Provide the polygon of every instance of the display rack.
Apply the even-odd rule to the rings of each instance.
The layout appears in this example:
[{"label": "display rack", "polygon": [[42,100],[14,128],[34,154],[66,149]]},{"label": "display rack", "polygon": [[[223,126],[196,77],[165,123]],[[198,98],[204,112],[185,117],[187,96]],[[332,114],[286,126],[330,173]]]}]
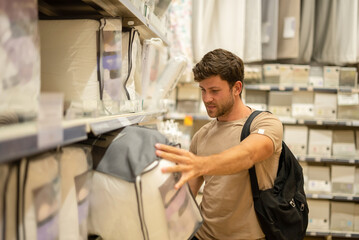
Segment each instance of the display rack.
[{"label": "display rack", "polygon": [[180,120],[184,120],[186,116],[193,116],[191,117],[195,120],[209,120],[213,119],[208,116],[208,115],[204,113],[205,114],[195,113],[184,113],[170,112],[172,113],[167,113],[165,117],[168,119]]},{"label": "display rack", "polygon": [[349,159],[334,157],[319,157],[303,156],[299,156],[296,158],[300,161],[305,162],[316,162],[327,163],[331,163],[350,164],[359,164],[359,156],[358,159],[352,159],[354,158]]},{"label": "display rack", "polygon": [[38,2],[40,19],[62,19],[66,18],[73,19],[81,19],[85,18],[92,19],[98,19],[106,17],[113,18],[121,17],[123,22],[123,27],[130,26],[135,27],[140,33],[141,39],[158,38],[162,39],[163,43],[168,46],[170,45],[164,33],[159,30],[150,20],[143,15],[139,9],[135,7],[133,3],[128,0],[39,0]]},{"label": "display rack", "polygon": [[327,237],[332,236],[330,237],[348,238],[359,238],[359,233],[352,232],[348,232],[330,231],[307,231],[307,236],[320,237]]},{"label": "display rack", "polygon": [[353,202],[359,202],[359,196],[355,195],[345,195],[327,194],[306,193],[306,197],[309,199],[313,199],[330,200],[346,201]]},{"label": "display rack", "polygon": [[256,85],[248,84],[244,86],[246,90],[254,90],[273,91],[306,91],[323,92],[336,93],[340,92],[355,93],[359,93],[359,89],[351,88],[333,88],[317,87],[313,87],[307,86],[309,87],[289,86],[284,86],[264,85],[260,85],[262,84]]},{"label": "display rack", "polygon": [[2,163],[17,160],[23,157],[43,152],[47,150],[77,142],[87,139],[88,132],[97,135],[98,135],[120,128],[130,125],[142,123],[158,117],[164,114],[166,111],[155,111],[151,112],[143,112],[128,114],[108,116],[93,118],[79,119],[68,121],[63,121],[61,126],[58,126],[63,133],[63,141],[55,142],[44,147],[39,146],[38,142],[40,133],[38,124],[35,122],[21,124],[17,124],[0,128],[0,163]]}]

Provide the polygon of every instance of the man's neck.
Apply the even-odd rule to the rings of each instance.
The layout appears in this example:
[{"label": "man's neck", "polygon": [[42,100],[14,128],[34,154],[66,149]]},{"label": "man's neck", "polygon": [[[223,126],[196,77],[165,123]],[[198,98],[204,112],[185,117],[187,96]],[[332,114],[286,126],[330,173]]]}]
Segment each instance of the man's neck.
[{"label": "man's neck", "polygon": [[251,112],[251,109],[248,107],[240,100],[235,105],[234,103],[233,107],[229,113],[223,116],[217,118],[218,121],[225,122],[239,120],[241,119],[249,116]]}]

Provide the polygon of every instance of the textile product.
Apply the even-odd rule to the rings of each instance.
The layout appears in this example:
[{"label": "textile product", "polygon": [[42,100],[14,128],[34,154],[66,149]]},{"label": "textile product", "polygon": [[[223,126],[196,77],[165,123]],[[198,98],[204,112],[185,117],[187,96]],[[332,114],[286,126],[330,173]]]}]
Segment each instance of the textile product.
[{"label": "textile product", "polygon": [[301,3],[301,10],[299,38],[299,51],[298,58],[294,60],[296,61],[294,62],[303,63],[310,63],[313,51],[314,37],[315,12],[315,2],[317,1],[309,0],[302,0]]},{"label": "textile product", "polygon": [[192,1],[192,42],[194,62],[199,62],[203,56],[203,55],[207,53],[205,48],[207,39],[210,37],[209,30],[210,32],[211,23],[210,23],[213,13],[215,5],[215,0],[199,0],[195,1]]},{"label": "textile product", "polygon": [[336,0],[316,0],[315,21],[315,35],[313,53],[313,60],[320,62],[334,62],[335,57],[337,54],[337,40],[335,28],[337,19],[336,17],[337,13],[337,9],[338,5]]},{"label": "textile product", "polygon": [[199,0],[193,2],[193,8],[192,12],[193,22],[192,28],[193,34],[193,43],[194,59],[196,63],[208,52],[217,48],[222,48],[232,52],[242,58],[244,57],[245,37],[245,8],[246,0]]},{"label": "textile product", "polygon": [[147,109],[163,109],[163,106],[161,106],[161,100],[162,100],[175,88],[185,69],[187,62],[187,60],[182,56],[178,56],[171,59],[170,59],[160,76],[156,83],[156,94],[152,99],[150,103],[147,107]]},{"label": "textile product", "polygon": [[5,190],[7,186],[9,176],[10,172],[9,169],[9,165],[3,164],[1,164],[0,167],[0,235],[1,237],[5,235],[2,234],[4,233],[3,224],[6,219],[5,217],[4,219],[4,213],[6,210],[7,209],[3,208],[6,194]]},{"label": "textile product", "polygon": [[[20,223],[20,232],[24,232],[26,239],[57,239],[59,235],[58,220],[58,213],[60,205],[59,166],[58,160],[56,154],[50,152],[38,156],[27,159],[23,159],[21,163],[21,179],[23,180],[27,173],[26,184],[21,186],[25,189],[25,195],[21,197],[24,208],[22,212],[24,220],[25,221]],[[28,162],[28,169],[26,169],[26,165]]]},{"label": "textile product", "polygon": [[340,1],[336,0],[324,1],[326,0],[317,0],[316,11],[316,29],[314,47],[313,58],[320,63],[328,63],[340,65],[357,62],[358,58],[358,44],[359,40],[358,31],[358,9],[359,5],[357,0]]},{"label": "textile product", "polygon": [[246,0],[245,7],[246,7],[245,16],[245,36],[243,62],[251,62],[258,61],[262,60],[262,53],[261,30],[261,10],[262,12],[261,5],[261,0]]},{"label": "textile product", "polygon": [[63,92],[65,96],[65,108],[69,118],[85,115],[95,115],[101,110],[102,104],[106,111],[105,113],[118,113],[118,100],[120,99],[121,73],[122,46],[121,39],[121,19],[116,19],[86,20],[43,20],[39,21],[41,41],[41,74],[42,79],[41,84],[42,91],[48,91]]},{"label": "textile product", "polygon": [[138,31],[133,28],[124,28],[122,34],[122,65],[121,74],[122,82],[119,88],[120,98],[120,112],[135,112],[143,109],[138,109],[140,104],[140,100],[142,93],[142,48]]},{"label": "textile product", "polygon": [[[91,167],[91,163],[88,158],[86,151],[79,147],[70,146],[63,148],[60,156],[61,186],[61,205],[59,213],[59,240],[82,239],[87,239],[87,217],[89,201],[89,186],[86,186],[86,180],[90,180],[90,175],[86,176]],[[76,180],[83,175],[84,178],[81,185],[77,184]]]},{"label": "textile product", "polygon": [[40,91],[40,55],[39,40],[37,22],[38,19],[37,4],[34,0],[15,0],[13,1],[1,1],[0,4],[0,118],[5,118],[9,115],[17,115],[17,118],[8,118],[7,124],[15,123],[19,121],[33,120],[37,116],[38,108],[38,99]]},{"label": "textile product", "polygon": [[293,58],[297,58],[299,53],[299,40],[300,18],[300,0],[279,0],[279,7],[278,30],[278,42],[277,57],[278,59]]},{"label": "textile product", "polygon": [[[357,30],[356,28],[357,34],[357,44],[356,42],[357,46],[356,44],[357,48],[357,56],[356,61],[359,62],[359,17],[357,17]],[[358,10],[357,10],[359,14],[359,2],[358,4]]]},{"label": "textile product", "polygon": [[187,82],[191,81],[192,75],[193,60],[192,39],[192,0],[172,0],[168,10],[170,22],[170,29],[169,42],[171,42],[170,53],[171,57],[180,55],[184,55],[188,60],[186,69],[183,76],[180,80],[181,81]]},{"label": "textile product", "polygon": [[[142,77],[141,70],[142,62],[141,64],[142,56],[141,52],[142,48],[140,41],[139,32],[132,28],[127,31],[122,33],[122,77],[122,82],[126,89],[128,95],[125,99],[133,100],[138,98],[142,94],[141,87],[141,83]],[[125,97],[126,93],[120,95]]]},{"label": "textile product", "polygon": [[[123,53],[122,46],[122,23],[121,19],[101,19],[101,26],[99,39],[100,39],[100,59],[101,65],[97,67],[100,68],[101,76],[96,79],[100,82],[100,98],[102,101],[103,106],[107,114],[114,114],[119,113],[119,101],[122,97],[122,93],[120,91],[122,83],[123,85],[121,73],[122,69],[122,57]],[[131,81],[129,81],[129,90],[135,87],[130,85]]]},{"label": "textile product", "polygon": [[133,126],[129,126],[113,134],[108,135],[96,142],[93,149],[94,163],[95,170],[93,174],[90,213],[89,232],[100,236],[105,239],[165,239],[176,240],[189,239],[200,225],[202,220],[199,210],[187,184],[179,190],[174,190],[174,185],[179,179],[175,174],[162,174],[161,169],[166,166],[170,166],[175,163],[156,158],[154,143],[168,143],[167,139],[156,130]]},{"label": "textile product", "polygon": [[279,0],[262,0],[262,4],[261,8],[262,10],[261,14],[262,20],[262,34],[261,38],[262,44],[262,56],[263,60],[276,60],[277,58],[278,35],[278,24],[279,4]]},{"label": "textile product", "polygon": [[337,55],[333,63],[339,65],[347,63],[357,63],[358,41],[359,36],[358,29],[358,0],[348,0],[346,1],[337,1],[337,10],[336,33],[335,35],[337,40]]},{"label": "textile product", "polygon": [[84,112],[89,115],[97,111],[100,99],[99,92],[99,83],[97,77],[97,62],[96,33],[100,27],[100,22],[93,20],[39,20],[41,43],[41,87],[42,91],[64,92],[65,109],[69,108],[75,110],[80,116]]},{"label": "textile product", "polygon": [[16,234],[18,227],[16,220],[17,214],[17,202],[18,194],[20,194],[20,188],[19,190],[17,186],[18,176],[18,164],[14,164],[9,166],[8,171],[9,176],[7,186],[6,197],[5,202],[6,200],[6,214],[5,219],[6,223],[6,227],[5,232],[6,230],[5,239],[8,240],[17,240],[16,236],[18,236]]},{"label": "textile product", "polygon": [[[258,239],[264,237],[256,217],[253,206],[252,195],[248,171],[243,171],[236,174],[221,176],[204,176],[205,183],[201,208],[204,221],[202,226],[196,234],[199,239]],[[214,120],[203,126],[194,136],[191,144],[190,151],[200,156],[215,154],[236,145],[240,142],[241,131],[246,118],[235,121],[227,122],[220,122]],[[256,164],[256,170],[259,182],[260,189],[267,189],[272,187],[276,176],[279,156],[281,151],[282,129],[282,124],[276,117],[269,113],[264,113],[252,122],[251,133],[255,134],[263,130],[263,134],[271,139],[274,145],[274,155],[265,161]],[[218,141],[218,139],[225,139],[225,141]]]},{"label": "textile product", "polygon": [[144,104],[153,97],[156,93],[156,89],[155,89],[158,79],[162,72],[164,68],[167,61],[167,53],[165,48],[161,39],[157,38],[148,39],[144,40],[143,44],[142,59],[142,98],[145,102]]},{"label": "textile product", "polygon": [[[150,129],[144,127],[128,126],[120,131],[111,142],[103,156],[98,160],[100,160],[99,164],[95,168],[96,170],[113,176],[118,177],[130,182],[135,182],[137,176],[143,172],[145,168],[149,166],[156,158],[154,144],[157,143],[169,144],[168,140],[156,130]],[[136,142],[136,146],[132,146],[129,144]],[[136,150],[141,149],[141,152]],[[116,161],[111,160],[116,158]]]}]

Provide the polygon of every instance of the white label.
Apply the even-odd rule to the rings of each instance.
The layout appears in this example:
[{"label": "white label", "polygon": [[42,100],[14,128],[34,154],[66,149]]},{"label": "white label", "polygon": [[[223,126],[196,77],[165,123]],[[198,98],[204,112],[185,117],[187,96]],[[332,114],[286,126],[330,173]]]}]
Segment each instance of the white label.
[{"label": "white label", "polygon": [[322,87],[324,86],[324,82],[323,77],[311,76],[310,75],[309,81],[309,85],[315,87]]},{"label": "white label", "polygon": [[276,115],[281,116],[290,116],[291,114],[291,107],[283,106],[269,106],[269,111]]},{"label": "white label", "polygon": [[324,86],[327,87],[338,87],[339,85],[339,67],[331,67],[327,66],[323,68],[324,74]]},{"label": "white label", "polygon": [[331,155],[331,146],[323,144],[324,145],[315,144],[317,145],[313,145],[309,146],[309,155],[314,156],[326,157],[330,157]]},{"label": "white label", "polygon": [[338,93],[337,98],[338,96],[338,105],[342,106],[347,105],[358,105],[359,103],[359,94],[357,93],[352,93],[346,94],[342,93]]},{"label": "white label", "polygon": [[62,123],[63,111],[63,94],[59,93],[42,93],[40,96],[40,104],[38,119],[38,147],[43,148],[51,146],[55,146],[63,141],[63,131],[61,123]]},{"label": "white label", "polygon": [[348,143],[337,143],[333,144],[333,155],[336,156],[344,156],[351,157],[355,156],[356,153],[355,148],[354,141],[352,144]]},{"label": "white label", "polygon": [[267,110],[267,105],[265,104],[247,103],[248,106],[254,109],[258,110],[263,111]]},{"label": "white label", "polygon": [[309,191],[318,192],[323,192],[330,193],[331,191],[331,187],[329,182],[328,181],[320,180],[309,180],[308,185],[308,189]]},{"label": "white label", "polygon": [[336,119],[336,106],[315,106],[315,117],[324,118],[332,119]]},{"label": "white label", "polygon": [[279,69],[278,65],[274,64],[268,64],[264,65],[264,75],[267,76],[279,76]]},{"label": "white label", "polygon": [[313,104],[292,104],[292,113],[293,117],[310,117],[310,118],[314,117],[314,108]]},{"label": "white label", "polygon": [[329,220],[324,218],[310,218],[308,223],[308,227],[309,229],[328,230],[329,228]]},{"label": "white label", "polygon": [[258,129],[258,133],[260,134],[264,134],[265,130],[263,129]]},{"label": "white label", "polygon": [[286,19],[285,17],[284,23],[283,38],[287,39],[294,38],[295,36],[295,27],[296,21],[295,17],[287,17]]},{"label": "white label", "polygon": [[292,143],[292,144],[287,143],[288,146],[292,152],[296,155],[297,155],[301,156],[306,155],[307,150],[307,146],[303,144],[296,144]]}]

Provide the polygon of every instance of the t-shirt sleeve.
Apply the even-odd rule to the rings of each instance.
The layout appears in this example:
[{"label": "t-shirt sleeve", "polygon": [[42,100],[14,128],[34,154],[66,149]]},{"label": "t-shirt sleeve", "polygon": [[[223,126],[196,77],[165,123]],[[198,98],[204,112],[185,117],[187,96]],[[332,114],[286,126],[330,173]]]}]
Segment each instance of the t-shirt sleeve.
[{"label": "t-shirt sleeve", "polygon": [[190,147],[189,150],[191,152],[194,154],[197,154],[197,145],[198,133],[199,132],[195,133],[191,141]]},{"label": "t-shirt sleeve", "polygon": [[250,128],[250,134],[259,134],[264,135],[268,137],[272,140],[274,147],[274,152],[276,152],[281,151],[283,135],[283,126],[280,120],[273,114],[266,112],[262,112],[264,113],[259,114],[253,121]]}]

